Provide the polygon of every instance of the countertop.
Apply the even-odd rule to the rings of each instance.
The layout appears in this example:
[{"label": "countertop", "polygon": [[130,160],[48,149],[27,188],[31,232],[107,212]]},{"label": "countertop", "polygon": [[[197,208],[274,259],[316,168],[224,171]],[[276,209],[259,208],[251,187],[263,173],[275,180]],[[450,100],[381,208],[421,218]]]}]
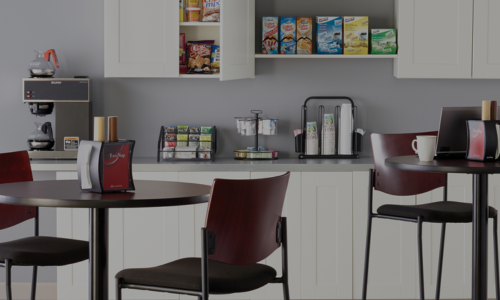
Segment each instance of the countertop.
[{"label": "countertop", "polygon": [[[283,172],[287,171],[298,172],[341,172],[366,171],[373,167],[373,159],[370,157],[363,157],[359,159],[325,160],[317,160],[309,159],[301,160],[294,158],[284,158],[273,161],[239,161],[232,158],[216,158],[214,162],[163,162],[157,163],[155,158],[133,158],[133,171],[138,172],[234,172],[242,171],[269,172]],[[76,160],[61,160],[57,161],[49,160],[31,160],[31,166],[33,171],[77,171]]]}]

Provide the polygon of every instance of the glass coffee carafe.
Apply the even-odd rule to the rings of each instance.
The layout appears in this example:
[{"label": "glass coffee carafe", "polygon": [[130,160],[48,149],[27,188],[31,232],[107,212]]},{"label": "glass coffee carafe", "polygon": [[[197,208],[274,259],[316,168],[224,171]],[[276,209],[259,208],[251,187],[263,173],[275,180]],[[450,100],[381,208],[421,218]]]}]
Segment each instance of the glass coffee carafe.
[{"label": "glass coffee carafe", "polygon": [[[45,52],[35,51],[37,57],[30,63],[29,68],[30,73],[31,77],[53,77],[56,71],[56,68],[59,68],[58,63],[57,57],[54,49],[51,49]],[[53,61],[55,62],[50,61],[51,55],[53,56]]]},{"label": "glass coffee carafe", "polygon": [[51,150],[55,143],[53,136],[52,126],[50,122],[43,123],[35,122],[36,130],[30,134],[29,138],[27,142],[30,149],[33,150]]}]

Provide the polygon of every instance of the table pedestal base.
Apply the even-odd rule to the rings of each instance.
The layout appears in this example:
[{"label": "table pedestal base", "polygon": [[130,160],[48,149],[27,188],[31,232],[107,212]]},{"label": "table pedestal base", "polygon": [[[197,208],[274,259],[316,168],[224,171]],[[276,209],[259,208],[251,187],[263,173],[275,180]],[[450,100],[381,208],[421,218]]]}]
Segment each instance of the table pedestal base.
[{"label": "table pedestal base", "polygon": [[108,237],[109,225],[108,227],[109,216],[107,208],[91,208],[90,210],[89,247],[89,300],[108,300],[108,252],[109,246]]},{"label": "table pedestal base", "polygon": [[487,273],[488,267],[487,263],[488,251],[488,214],[489,210],[488,199],[488,174],[473,174],[473,239],[472,243],[473,247],[472,285],[472,300],[487,300]]}]

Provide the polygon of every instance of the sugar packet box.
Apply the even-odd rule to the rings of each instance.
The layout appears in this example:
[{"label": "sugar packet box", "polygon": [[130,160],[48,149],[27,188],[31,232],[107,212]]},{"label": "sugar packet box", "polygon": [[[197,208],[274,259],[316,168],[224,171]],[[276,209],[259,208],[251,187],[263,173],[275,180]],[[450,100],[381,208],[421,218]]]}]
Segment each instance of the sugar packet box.
[{"label": "sugar packet box", "polygon": [[279,17],[263,17],[263,31],[262,36],[263,40],[262,45],[262,54],[278,54],[278,45]]},{"label": "sugar packet box", "polygon": [[349,55],[364,55],[368,54],[368,48],[369,42],[368,38],[369,32],[369,17],[358,17],[344,16],[344,54]]},{"label": "sugar packet box", "polygon": [[338,16],[329,17],[319,16],[317,19],[317,54],[342,54],[342,24],[343,22],[342,17]]},{"label": "sugar packet box", "polygon": [[297,44],[296,41],[296,17],[281,17],[280,32],[280,54],[296,54],[296,48]]},{"label": "sugar packet box", "polygon": [[396,29],[371,29],[371,54],[396,54],[398,46],[397,45]]}]

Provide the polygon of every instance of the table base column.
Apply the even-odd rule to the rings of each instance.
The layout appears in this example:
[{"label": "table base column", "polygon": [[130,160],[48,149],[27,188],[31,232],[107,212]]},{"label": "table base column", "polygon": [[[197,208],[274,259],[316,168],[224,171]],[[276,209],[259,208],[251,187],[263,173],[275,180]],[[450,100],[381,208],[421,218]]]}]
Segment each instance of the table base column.
[{"label": "table base column", "polygon": [[488,213],[489,209],[488,200],[488,174],[473,174],[473,239],[472,243],[473,249],[472,282],[472,300],[487,300],[487,271],[488,267],[487,263],[488,253]]},{"label": "table base column", "polygon": [[108,224],[109,218],[107,208],[90,208],[89,249],[89,300],[108,300],[108,248],[108,234],[109,228]]}]

